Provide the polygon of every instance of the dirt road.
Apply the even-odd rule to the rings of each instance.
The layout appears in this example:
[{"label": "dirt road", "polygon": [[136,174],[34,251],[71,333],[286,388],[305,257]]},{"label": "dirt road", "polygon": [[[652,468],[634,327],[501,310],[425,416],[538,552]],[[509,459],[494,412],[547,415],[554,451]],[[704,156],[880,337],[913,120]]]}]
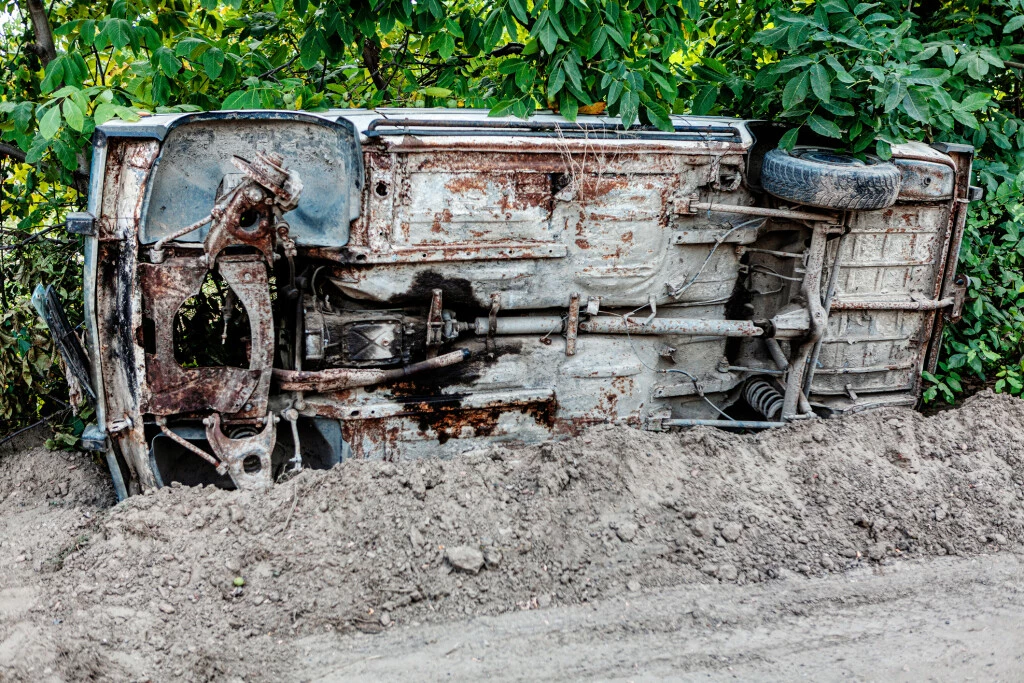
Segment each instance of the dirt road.
[{"label": "dirt road", "polygon": [[969,559],[949,558],[900,563],[886,570],[866,569],[820,579],[794,577],[759,586],[685,586],[619,597],[584,606],[564,607],[394,630],[382,636],[312,637],[294,642],[297,678],[314,681],[419,679],[618,680],[681,679],[707,681],[745,680],[794,681],[1019,681],[1024,673],[1024,569],[1018,556],[1008,554]]},{"label": "dirt road", "polygon": [[104,470],[81,454],[52,453],[26,442],[0,452],[0,680],[204,680],[252,681],[408,678],[653,678],[810,680],[1019,680],[1024,667],[1024,571],[1024,401],[986,393],[935,417],[893,409],[795,425],[760,435],[735,435],[704,428],[668,435],[604,426],[552,446],[489,449],[442,460],[404,462],[349,461],[328,472],[306,471],[262,494],[170,487],[113,506]]}]

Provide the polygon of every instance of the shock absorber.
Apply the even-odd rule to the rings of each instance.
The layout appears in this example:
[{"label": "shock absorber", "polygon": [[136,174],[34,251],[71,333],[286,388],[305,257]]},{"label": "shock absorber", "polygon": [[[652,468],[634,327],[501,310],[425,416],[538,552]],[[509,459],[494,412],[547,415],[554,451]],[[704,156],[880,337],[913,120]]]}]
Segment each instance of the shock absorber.
[{"label": "shock absorber", "polygon": [[744,397],[750,406],[769,420],[774,420],[781,414],[784,402],[783,395],[764,379],[755,377],[748,381],[744,390]]}]

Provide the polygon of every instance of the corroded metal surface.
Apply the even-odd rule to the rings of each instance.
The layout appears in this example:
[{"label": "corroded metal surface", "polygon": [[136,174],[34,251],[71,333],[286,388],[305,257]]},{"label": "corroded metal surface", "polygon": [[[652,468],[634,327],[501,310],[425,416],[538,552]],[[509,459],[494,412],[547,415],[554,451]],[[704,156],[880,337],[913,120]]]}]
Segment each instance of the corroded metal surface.
[{"label": "corroded metal surface", "polygon": [[267,420],[261,431],[248,436],[230,438],[222,431],[220,415],[215,412],[204,420],[208,442],[225,467],[235,486],[240,489],[257,490],[269,488],[273,483],[271,463],[271,456],[276,440],[276,420]]},{"label": "corroded metal surface", "polygon": [[308,391],[322,393],[357,387],[379,384],[418,373],[447,367],[466,360],[469,356],[469,351],[458,350],[400,368],[389,370],[358,368],[336,368],[319,371],[294,371],[277,369],[272,372],[276,386],[283,391]]},{"label": "corroded metal surface", "polygon": [[249,316],[252,351],[249,368],[217,367],[183,368],[175,358],[173,331],[175,314],[186,300],[197,294],[208,270],[204,262],[198,259],[176,258],[161,264],[140,264],[139,270],[147,318],[152,321],[154,332],[154,352],[146,354],[146,375],[151,393],[144,406],[145,412],[162,415],[209,410],[245,417],[265,416],[274,348],[271,306],[266,270],[262,260],[220,260],[219,269],[226,285],[234,291]]},{"label": "corroded metal surface", "polygon": [[[558,121],[542,117],[530,137],[516,136],[517,126],[464,123],[487,118],[463,111],[462,125],[369,124],[380,115],[333,112],[293,129],[259,119],[199,121],[169,130],[164,143],[115,141],[107,152],[94,240],[97,344],[105,420],[122,428],[113,437],[141,487],[154,486],[146,441],[178,426],[205,433],[207,447],[177,443],[183,457],[209,468],[204,452],[241,488],[264,488],[285,464],[296,469],[324,439],[309,426],[326,419],[355,456],[398,458],[453,454],[492,442],[555,439],[608,422],[656,428],[719,423],[721,412],[744,403],[743,388],[756,376],[765,395],[783,395],[782,418],[745,423],[749,427],[808,417],[824,406],[837,410],[912,403],[920,393],[920,371],[934,361],[943,315],[958,315],[966,287],[954,279],[971,163],[969,153],[898,145],[893,155],[905,178],[899,201],[885,210],[842,213],[785,205],[748,187],[746,173],[753,140],[743,122],[688,120],[689,132],[672,137],[573,128],[562,138]],[[211,271],[217,273],[248,315],[249,329],[223,339],[250,348],[248,367],[182,367],[174,355],[174,319]],[[306,194],[290,167],[327,169],[299,140],[333,140],[338,119],[363,136],[347,150],[331,149],[339,178],[303,177]],[[159,153],[171,168],[210,183],[176,203],[170,175],[150,176]],[[215,160],[201,175],[182,171],[208,138]],[[284,456],[273,455],[279,416],[285,416]],[[723,133],[695,140],[690,135],[702,125],[722,127]],[[331,186],[343,200],[322,195]],[[190,222],[188,235],[173,231]],[[160,205],[144,204],[148,192]]]}]

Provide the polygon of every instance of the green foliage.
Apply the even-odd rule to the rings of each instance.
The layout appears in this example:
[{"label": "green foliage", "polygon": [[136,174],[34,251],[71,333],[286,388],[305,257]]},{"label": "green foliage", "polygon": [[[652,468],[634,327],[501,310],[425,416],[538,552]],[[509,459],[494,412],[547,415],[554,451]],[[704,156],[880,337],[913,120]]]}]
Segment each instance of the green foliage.
[{"label": "green foliage", "polygon": [[0,152],[0,303],[2,307],[0,369],[0,433],[62,409],[59,369],[46,336],[26,303],[36,280],[56,282],[74,321],[80,320],[78,243],[48,228],[61,223],[67,211],[84,208],[90,138],[96,126],[113,119],[134,120],[149,113],[234,108],[324,109],[331,107],[423,106],[490,107],[492,115],[527,117],[539,109],[556,109],[569,119],[588,112],[620,116],[626,124],[671,129],[669,114],[691,113],[773,119],[792,123],[781,144],[789,148],[810,132],[850,151],[888,157],[893,144],[909,140],[968,142],[979,148],[978,181],[989,189],[988,199],[971,209],[962,254],[962,269],[973,278],[965,323],[946,331],[946,354],[925,396],[953,400],[965,381],[994,383],[997,389],[1020,393],[1024,376],[1021,361],[1021,172],[1024,168],[1024,125],[1021,100],[1024,46],[1024,7],[1021,0],[936,0],[861,2],[854,0],[424,0],[119,0],[97,3],[61,0],[47,6],[58,52],[49,62],[37,47],[23,0],[2,0],[7,23],[0,30],[0,143],[20,149],[25,158]]},{"label": "green foliage", "polygon": [[959,392],[964,374],[978,382],[993,382],[995,390],[1020,395],[1024,392],[1024,293],[1024,207],[1021,202],[1024,191],[1024,170],[999,162],[982,162],[977,165],[978,175],[987,192],[986,200],[974,206],[967,220],[959,270],[970,276],[969,297],[961,323],[946,330],[945,357],[939,364],[938,377],[926,377],[933,385],[926,390],[926,398],[931,399],[940,396],[951,403]]}]

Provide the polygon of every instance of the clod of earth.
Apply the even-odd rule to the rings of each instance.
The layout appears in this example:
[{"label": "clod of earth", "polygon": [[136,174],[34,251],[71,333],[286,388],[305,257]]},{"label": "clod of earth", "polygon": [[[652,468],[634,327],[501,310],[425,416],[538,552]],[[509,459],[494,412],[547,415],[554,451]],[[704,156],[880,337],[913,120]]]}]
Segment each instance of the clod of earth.
[{"label": "clod of earth", "polygon": [[484,565],[485,561],[483,552],[478,549],[467,546],[459,546],[446,549],[446,557],[449,563],[455,568],[474,574],[478,573]]}]

